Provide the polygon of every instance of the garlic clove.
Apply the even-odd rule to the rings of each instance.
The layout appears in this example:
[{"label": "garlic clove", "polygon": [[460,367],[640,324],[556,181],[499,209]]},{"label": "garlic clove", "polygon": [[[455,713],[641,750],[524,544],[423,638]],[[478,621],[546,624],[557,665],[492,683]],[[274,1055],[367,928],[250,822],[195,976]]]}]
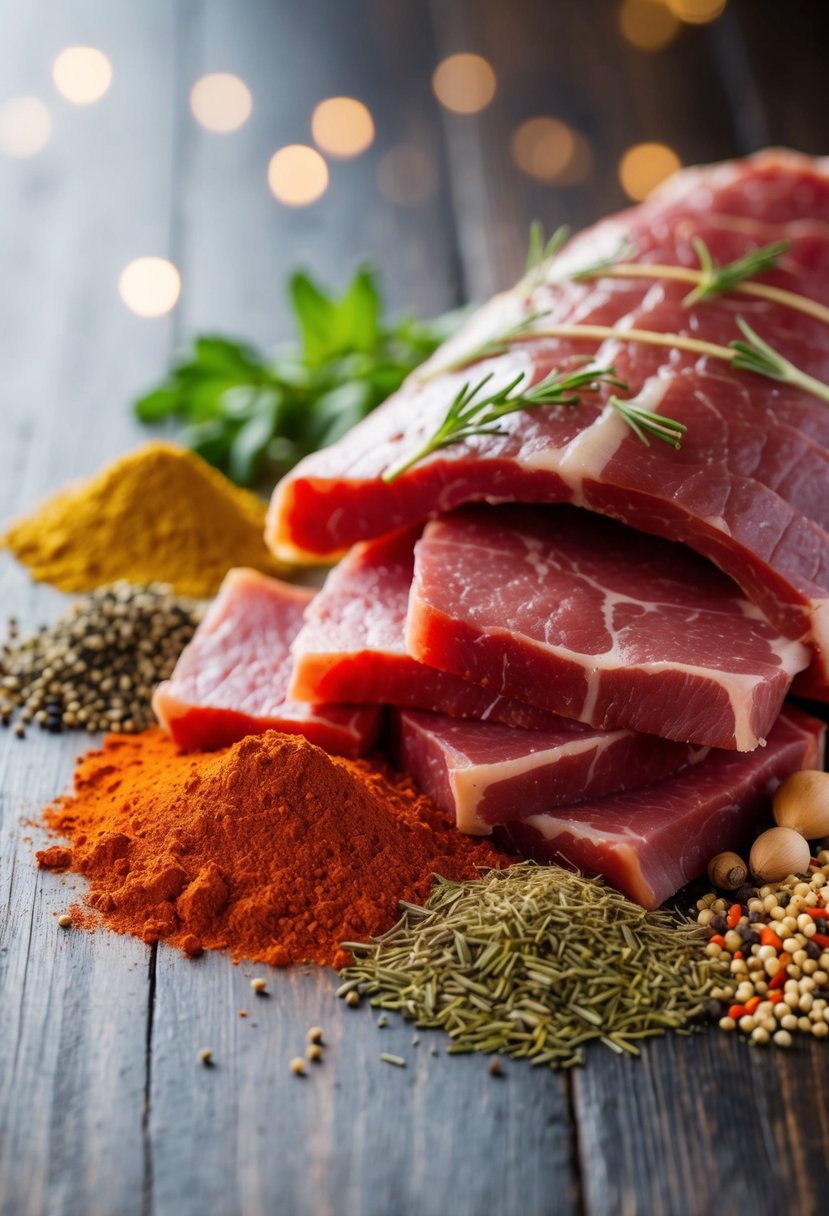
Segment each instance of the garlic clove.
[{"label": "garlic clove", "polygon": [[809,870],[810,852],[808,843],[804,837],[792,828],[784,826],[777,826],[764,832],[755,840],[750,853],[749,864],[752,875],[757,884],[780,881],[792,874],[805,873]]},{"label": "garlic clove", "polygon": [[734,852],[724,851],[712,858],[708,865],[707,870],[708,877],[713,886],[721,890],[735,890],[743,884],[747,877],[747,867],[744,861]]},{"label": "garlic clove", "polygon": [[778,825],[794,829],[808,840],[813,840],[829,834],[829,773],[815,770],[804,770],[792,774],[780,784],[773,801],[773,813],[775,821]]}]

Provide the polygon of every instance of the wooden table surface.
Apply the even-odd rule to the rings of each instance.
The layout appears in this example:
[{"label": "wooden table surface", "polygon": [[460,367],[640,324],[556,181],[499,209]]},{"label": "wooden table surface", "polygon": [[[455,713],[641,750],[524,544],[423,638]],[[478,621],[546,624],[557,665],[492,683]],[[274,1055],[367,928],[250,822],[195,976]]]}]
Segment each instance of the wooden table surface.
[{"label": "wooden table surface", "polygon": [[[579,225],[624,204],[616,167],[625,147],[647,139],[668,143],[686,163],[738,154],[774,142],[826,153],[826,1],[731,0],[719,21],[684,31],[658,55],[625,44],[609,0],[302,0],[1,1],[0,103],[20,92],[46,98],[54,122],[50,145],[29,161],[0,157],[0,351],[0,519],[27,509],[69,477],[89,472],[143,438],[128,409],[133,395],[159,378],[172,351],[196,331],[212,328],[268,344],[289,335],[281,285],[298,263],[341,285],[361,253],[381,265],[391,305],[428,314],[510,283],[521,269],[530,218]],[[83,736],[0,737],[0,1208],[8,1216],[247,1216],[261,1213],[402,1216],[574,1213],[699,1214],[823,1211],[827,1184],[829,1048],[800,1043],[791,1053],[755,1050],[718,1033],[654,1041],[637,1062],[596,1049],[584,1069],[561,1075],[509,1062],[504,1079],[491,1079],[483,1057],[445,1057],[443,1040],[394,1021],[378,1030],[368,1009],[348,1010],[333,998],[335,976],[319,969],[272,973],[269,998],[254,998],[248,979],[263,970],[211,955],[192,963],[171,950],[112,935],[61,931],[55,922],[76,888],[35,868],[36,812],[68,782]],[[378,122],[375,146],[352,162],[333,163],[327,195],[306,210],[281,208],[265,186],[267,160],[282,143],[308,142],[310,110],[321,97],[344,93],[364,99]],[[518,122],[537,113],[563,116],[589,139],[593,168],[584,183],[557,190],[520,174],[510,156],[510,134]],[[479,117],[459,117],[440,110],[429,87],[436,61],[459,49],[485,54],[498,72],[496,102]],[[165,319],[138,319],[120,303],[114,284],[128,260],[151,252],[172,258],[184,277],[180,305]],[[201,73],[236,71],[253,89],[253,118],[235,135],[212,136],[189,115],[188,90]],[[79,42],[102,47],[115,65],[112,90],[100,104],[82,109],[61,102],[49,79],[56,51]],[[434,190],[418,205],[392,204],[378,190],[378,165],[399,144],[417,145],[434,166]],[[4,558],[0,566],[2,608],[31,627],[49,619],[63,601]],[[329,1046],[324,1065],[299,1081],[287,1069],[312,1024],[323,1025]],[[406,1056],[406,1070],[380,1063],[382,1049]],[[208,1044],[216,1067],[201,1067],[197,1052]]]}]

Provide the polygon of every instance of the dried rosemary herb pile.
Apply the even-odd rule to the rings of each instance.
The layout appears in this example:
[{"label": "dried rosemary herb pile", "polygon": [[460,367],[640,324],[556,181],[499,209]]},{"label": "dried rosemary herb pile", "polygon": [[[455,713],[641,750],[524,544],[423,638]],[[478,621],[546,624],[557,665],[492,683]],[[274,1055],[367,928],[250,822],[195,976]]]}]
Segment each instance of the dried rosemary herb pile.
[{"label": "dried rosemary herb pile", "polygon": [[402,903],[403,917],[394,928],[371,944],[344,943],[357,960],[342,973],[341,997],[356,991],[371,998],[371,1005],[399,1012],[422,1027],[442,1027],[453,1040],[448,1052],[495,1052],[529,1059],[536,1065],[567,1067],[583,1062],[583,1045],[596,1039],[618,1053],[638,1054],[637,1040],[683,1027],[702,1013],[711,988],[724,980],[723,966],[705,955],[706,934],[666,912],[648,912],[597,880],[527,861],[464,883],[440,879],[425,908]]}]

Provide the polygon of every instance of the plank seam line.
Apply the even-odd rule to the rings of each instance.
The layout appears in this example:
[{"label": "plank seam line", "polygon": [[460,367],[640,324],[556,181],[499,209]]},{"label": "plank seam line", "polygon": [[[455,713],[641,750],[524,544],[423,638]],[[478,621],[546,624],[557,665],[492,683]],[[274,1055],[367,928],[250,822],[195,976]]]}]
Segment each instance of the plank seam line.
[{"label": "plank seam line", "polygon": [[576,1184],[575,1209],[579,1216],[588,1216],[587,1199],[583,1183],[582,1156],[582,1147],[576,1099],[576,1084],[575,1069],[569,1069],[564,1072],[566,1103],[571,1133],[571,1150],[570,1155],[572,1176]]},{"label": "plank seam line", "polygon": [[158,947],[157,943],[152,945],[150,952],[148,977],[149,981],[145,1049],[145,1076],[142,1118],[143,1185],[142,1196],[142,1216],[151,1216],[154,1206],[154,1170],[152,1138],[150,1131],[150,1120],[152,1077],[152,1057],[155,1003],[157,980],[157,961]]}]

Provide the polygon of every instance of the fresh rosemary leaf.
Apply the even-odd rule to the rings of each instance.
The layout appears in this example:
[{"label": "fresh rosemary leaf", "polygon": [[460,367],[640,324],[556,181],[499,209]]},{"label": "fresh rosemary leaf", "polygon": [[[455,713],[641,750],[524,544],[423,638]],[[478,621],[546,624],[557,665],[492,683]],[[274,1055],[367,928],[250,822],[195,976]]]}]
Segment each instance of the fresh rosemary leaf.
[{"label": "fresh rosemary leaf", "polygon": [[804,372],[776,351],[755,332],[741,315],[735,320],[746,341],[732,340],[729,345],[735,353],[730,363],[735,369],[749,371],[787,384],[800,389],[829,404],[829,386]]},{"label": "fresh rosemary leaf", "polygon": [[733,291],[746,281],[774,267],[781,256],[789,250],[791,243],[785,240],[772,243],[757,249],[721,267],[716,266],[704,241],[696,236],[692,243],[699,259],[702,276],[699,283],[685,298],[683,302],[687,307]]},{"label": "fresh rosemary leaf", "polygon": [[545,240],[543,227],[540,221],[534,220],[530,226],[529,242],[525,273],[525,279],[533,283],[538,283],[549,266],[568,239],[570,230],[567,225],[558,226],[550,238]]},{"label": "fresh rosemary leaf", "polygon": [[613,367],[598,367],[590,365],[576,372],[564,374],[554,371],[532,387],[520,388],[527,376],[521,371],[499,390],[486,394],[484,390],[494,375],[490,372],[473,385],[470,381],[463,385],[448,408],[445,417],[431,437],[417,450],[389,467],[383,474],[383,480],[389,483],[430,454],[452,444],[479,436],[504,434],[498,424],[499,420],[509,414],[549,405],[575,406],[581,403],[580,392],[596,392],[602,384],[624,389],[627,385],[617,378]]},{"label": "fresh rosemary leaf", "polygon": [[609,403],[632,429],[645,446],[650,446],[649,435],[661,440],[678,450],[681,446],[681,436],[688,430],[685,425],[676,420],[649,410],[633,398],[625,400],[614,395],[609,398]]}]

